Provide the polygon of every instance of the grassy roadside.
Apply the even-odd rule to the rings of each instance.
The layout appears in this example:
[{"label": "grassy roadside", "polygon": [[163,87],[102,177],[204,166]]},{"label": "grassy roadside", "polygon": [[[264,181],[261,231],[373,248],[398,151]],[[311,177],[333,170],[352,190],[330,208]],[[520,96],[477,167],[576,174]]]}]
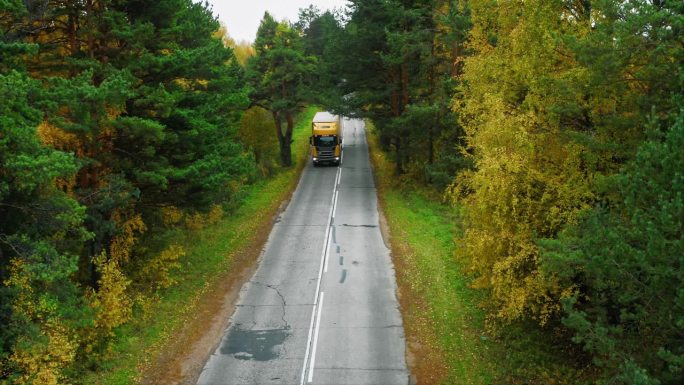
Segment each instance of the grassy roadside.
[{"label": "grassy roadside", "polygon": [[298,177],[306,162],[310,122],[317,109],[311,106],[298,116],[293,136],[293,154],[295,166],[280,172],[270,179],[261,181],[247,188],[243,203],[235,212],[225,216],[215,224],[198,231],[179,231],[174,241],[185,249],[186,255],[181,262],[182,267],[173,274],[177,284],[161,293],[159,300],[143,313],[139,309],[133,320],[118,330],[108,365],[82,382],[106,385],[137,383],[142,380],[141,372],[149,368],[155,358],[166,353],[183,331],[183,327],[196,318],[202,298],[212,294],[226,277],[241,264],[252,264],[259,250],[252,250],[260,235],[265,239],[271,226],[271,221],[283,201],[287,199],[296,186]]},{"label": "grassy roadside", "polygon": [[567,357],[579,357],[578,347],[557,342],[567,340],[562,328],[552,326],[541,331],[535,324],[515,323],[485,329],[485,311],[479,307],[485,300],[485,292],[472,289],[464,267],[453,257],[456,246],[454,239],[459,221],[457,210],[439,202],[432,193],[413,185],[409,188],[396,182],[393,165],[387,155],[381,151],[371,123],[367,123],[369,128],[368,142],[378,188],[378,197],[390,234],[390,244],[395,267],[401,308],[409,351],[408,362],[419,384],[492,384],[529,385],[576,384],[585,383],[590,370],[577,362],[568,362]]},{"label": "grassy roadside", "polygon": [[468,287],[468,281],[453,257],[456,245],[453,240],[457,213],[454,209],[430,199],[418,189],[404,189],[394,182],[394,165],[380,149],[375,135],[369,134],[370,152],[378,188],[379,200],[391,234],[390,242],[395,266],[403,319],[409,348],[409,363],[419,384],[457,383],[462,384],[489,384],[493,381],[489,364],[489,349],[481,328],[484,322],[484,313],[476,307],[479,294]]}]

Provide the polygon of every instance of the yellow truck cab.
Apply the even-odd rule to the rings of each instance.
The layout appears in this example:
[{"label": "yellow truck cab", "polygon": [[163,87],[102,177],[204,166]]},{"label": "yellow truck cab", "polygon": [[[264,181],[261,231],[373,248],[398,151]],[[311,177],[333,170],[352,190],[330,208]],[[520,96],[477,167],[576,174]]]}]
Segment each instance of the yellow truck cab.
[{"label": "yellow truck cab", "polygon": [[310,137],[311,157],[314,166],[324,163],[339,165],[342,157],[342,127],[340,117],[327,112],[319,112],[315,114],[312,123],[312,136]]}]

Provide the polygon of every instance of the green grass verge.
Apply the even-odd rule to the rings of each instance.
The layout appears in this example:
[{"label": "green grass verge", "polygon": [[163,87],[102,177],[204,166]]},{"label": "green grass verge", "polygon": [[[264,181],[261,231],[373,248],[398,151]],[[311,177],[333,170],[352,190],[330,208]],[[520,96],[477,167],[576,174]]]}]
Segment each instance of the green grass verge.
[{"label": "green grass verge", "polygon": [[409,345],[414,354],[413,369],[419,383],[487,384],[492,382],[492,374],[488,364],[488,347],[481,328],[484,322],[484,313],[477,307],[481,294],[469,288],[469,281],[453,257],[455,249],[454,234],[457,221],[457,213],[454,209],[435,200],[434,195],[419,188],[407,188],[405,184],[396,183],[393,164],[379,148],[375,135],[368,135],[381,204],[391,235],[391,243],[402,305],[402,313]]},{"label": "green grass verge", "polygon": [[368,123],[371,153],[381,206],[391,234],[391,244],[407,341],[412,352],[412,368],[419,384],[573,384],[582,383],[583,369],[575,367],[566,359],[574,354],[568,354],[568,345],[557,341],[567,341],[560,328],[539,329],[536,325],[521,323],[485,328],[486,312],[479,306],[487,301],[486,292],[472,288],[464,265],[453,257],[458,246],[454,241],[459,221],[458,210],[440,202],[437,193],[405,180],[398,182],[390,158],[379,149],[378,141],[373,132],[372,123]]},{"label": "green grass verge", "polygon": [[178,231],[173,242],[185,248],[186,256],[181,260],[182,268],[175,272],[173,277],[178,283],[161,293],[160,300],[144,313],[138,309],[132,321],[118,329],[111,351],[111,356],[97,373],[93,373],[81,380],[85,384],[119,385],[137,383],[140,379],[140,368],[154,359],[193,313],[194,305],[213,285],[218,277],[231,269],[235,257],[245,250],[254,239],[257,229],[270,219],[267,214],[275,211],[296,185],[298,176],[308,159],[308,138],[310,134],[310,122],[318,108],[310,107],[298,115],[293,136],[293,154],[295,166],[278,172],[271,178],[246,187],[243,201],[238,209],[215,224],[194,232]]}]

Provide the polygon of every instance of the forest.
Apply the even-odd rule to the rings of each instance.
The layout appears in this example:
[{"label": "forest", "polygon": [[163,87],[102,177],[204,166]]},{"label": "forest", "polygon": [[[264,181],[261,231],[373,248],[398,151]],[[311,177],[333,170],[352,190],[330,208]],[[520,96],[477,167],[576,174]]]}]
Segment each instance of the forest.
[{"label": "forest", "polygon": [[0,384],[78,384],[85,373],[96,373],[106,366],[120,329],[156,301],[163,301],[186,254],[171,233],[233,214],[243,203],[245,189],[292,166],[293,122],[307,104],[372,122],[381,148],[391,158],[396,183],[432,191],[432,196],[456,211],[453,259],[465,265],[472,287],[482,294],[487,328],[502,329],[517,324],[550,335],[559,345],[568,346],[566,362],[586,366],[583,384],[684,384],[684,11],[684,2],[672,0],[350,0],[346,9],[323,13],[314,6],[301,10],[297,22],[278,21],[266,12],[252,47],[234,43],[207,4],[184,0],[0,0],[0,293]]}]

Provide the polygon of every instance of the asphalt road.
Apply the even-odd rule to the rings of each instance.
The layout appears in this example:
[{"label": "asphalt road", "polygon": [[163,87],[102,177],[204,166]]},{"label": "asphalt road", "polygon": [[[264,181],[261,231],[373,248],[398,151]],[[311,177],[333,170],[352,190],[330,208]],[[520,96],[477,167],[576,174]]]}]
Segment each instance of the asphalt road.
[{"label": "asphalt road", "polygon": [[255,275],[242,287],[238,304],[220,344],[203,369],[198,383],[202,385],[241,384],[409,384],[409,374],[406,366],[404,331],[396,297],[396,284],[389,252],[383,241],[379,227],[376,192],[369,162],[364,123],[359,120],[344,120],[344,160],[340,167],[314,167],[309,163],[287,208],[276,221],[261,256]]}]

